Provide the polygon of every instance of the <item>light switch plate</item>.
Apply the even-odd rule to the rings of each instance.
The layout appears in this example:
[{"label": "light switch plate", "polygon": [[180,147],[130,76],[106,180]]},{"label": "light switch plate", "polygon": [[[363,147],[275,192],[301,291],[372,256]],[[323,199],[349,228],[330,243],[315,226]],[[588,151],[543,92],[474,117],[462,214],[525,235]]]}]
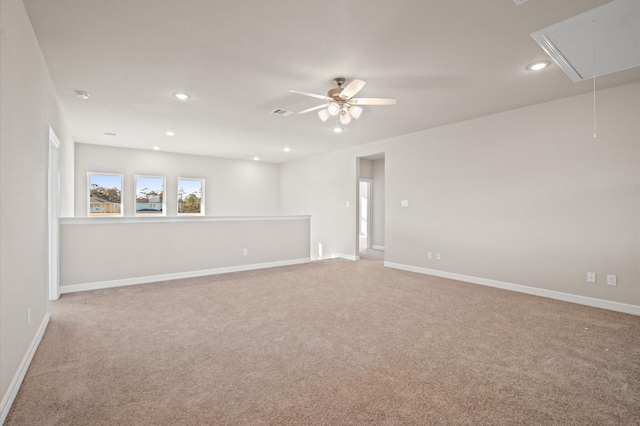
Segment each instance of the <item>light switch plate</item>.
[{"label": "light switch plate", "polygon": [[401,207],[408,207],[409,205],[409,201],[407,200],[401,200]]},{"label": "light switch plate", "polygon": [[607,275],[607,285],[612,286],[617,286],[617,279],[616,275]]}]

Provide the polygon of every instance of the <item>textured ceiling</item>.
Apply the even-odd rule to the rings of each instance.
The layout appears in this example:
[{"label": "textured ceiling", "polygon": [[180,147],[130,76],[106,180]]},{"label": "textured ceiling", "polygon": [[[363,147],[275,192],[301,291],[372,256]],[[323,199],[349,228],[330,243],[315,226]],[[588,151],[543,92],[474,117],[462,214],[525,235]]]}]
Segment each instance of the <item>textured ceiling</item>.
[{"label": "textured ceiling", "polygon": [[[243,159],[258,157],[265,161],[282,162],[330,150],[356,145],[590,91],[591,82],[574,83],[555,65],[536,74],[525,69],[529,63],[548,57],[529,35],[533,32],[603,4],[608,0],[532,0],[516,6],[512,0],[471,1],[467,0],[428,1],[348,0],[301,1],[297,0],[108,0],[23,0],[26,7],[76,142],[146,149],[158,146],[164,151]],[[269,114],[276,107],[298,112],[323,102],[287,92],[291,89],[323,94],[332,87],[334,77],[357,78],[367,82],[358,97],[397,97],[397,106],[365,107],[360,119],[352,121],[341,135],[332,132],[332,123],[321,122],[315,113],[285,117]],[[603,88],[640,80],[640,67],[601,77],[597,87]],[[181,90],[193,97],[182,103],[171,95]],[[89,91],[90,100],[76,99],[75,90]],[[167,129],[177,133],[172,137],[165,136]],[[104,132],[117,133],[117,137],[105,136]]]}]

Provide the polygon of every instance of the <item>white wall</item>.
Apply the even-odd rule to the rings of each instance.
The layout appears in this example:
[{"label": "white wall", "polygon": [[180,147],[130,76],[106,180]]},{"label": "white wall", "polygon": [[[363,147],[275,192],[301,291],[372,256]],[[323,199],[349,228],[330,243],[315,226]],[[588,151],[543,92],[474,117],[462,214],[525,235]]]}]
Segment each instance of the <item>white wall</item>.
[{"label": "white wall", "polygon": [[359,178],[364,179],[372,179],[373,177],[372,162],[373,161],[362,158],[360,159],[359,160]]},{"label": "white wall", "polygon": [[[47,258],[47,194],[49,125],[61,141],[59,151],[62,213],[69,214],[73,205],[73,143],[56,96],[55,90],[22,2],[18,0],[2,0],[0,8],[0,90],[2,94],[0,109],[0,370],[0,423],[6,414],[29,358],[29,349],[34,347],[48,317]],[[27,325],[27,308],[31,308],[31,325]]]},{"label": "white wall", "polygon": [[[311,259],[338,257],[344,254],[356,257],[356,221],[357,217],[356,190],[356,165],[355,150],[332,152],[281,165],[281,213],[290,215],[311,214]],[[323,246],[320,254],[319,245]]]},{"label": "white wall", "polygon": [[75,163],[75,217],[87,216],[87,172],[115,173],[124,175],[123,190],[124,216],[133,216],[135,195],[134,182],[134,175],[166,176],[166,190],[167,216],[177,216],[177,178],[205,178],[205,216],[229,216],[274,215],[279,213],[279,165],[270,163],[234,160],[200,156],[82,144],[76,144]]},{"label": "white wall", "polygon": [[[394,263],[455,273],[640,306],[640,82],[598,91],[598,138],[592,138],[592,95],[585,94],[317,156],[281,165],[282,214],[312,214],[312,256],[317,255],[315,246],[321,242],[333,252],[345,252],[355,256],[355,215],[343,206],[355,193],[355,158],[385,151],[386,175],[385,260]],[[598,272],[598,283],[585,283],[587,271]],[[618,286],[606,286],[606,274],[617,274]],[[427,260],[426,251],[441,252],[442,260]],[[409,207],[400,207],[400,200],[409,200]]]},{"label": "white wall", "polygon": [[384,247],[385,243],[384,235],[385,231],[385,160],[383,159],[372,161],[372,178],[373,182],[372,209],[372,245],[378,247]]}]

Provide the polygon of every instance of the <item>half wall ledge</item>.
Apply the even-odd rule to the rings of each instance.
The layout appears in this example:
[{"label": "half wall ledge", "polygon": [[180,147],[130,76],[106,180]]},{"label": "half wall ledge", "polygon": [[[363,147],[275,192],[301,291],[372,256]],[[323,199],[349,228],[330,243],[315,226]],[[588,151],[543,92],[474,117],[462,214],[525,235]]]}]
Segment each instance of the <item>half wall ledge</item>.
[{"label": "half wall ledge", "polygon": [[189,217],[160,217],[150,218],[128,217],[94,218],[60,218],[60,293],[64,293],[198,276],[304,263],[310,260],[310,216]]}]

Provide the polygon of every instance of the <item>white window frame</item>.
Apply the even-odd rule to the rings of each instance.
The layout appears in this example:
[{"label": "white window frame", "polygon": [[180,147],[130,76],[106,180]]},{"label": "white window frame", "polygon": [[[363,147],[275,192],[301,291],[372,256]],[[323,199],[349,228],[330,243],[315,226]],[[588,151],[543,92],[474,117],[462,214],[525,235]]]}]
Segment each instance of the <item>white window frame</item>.
[{"label": "white window frame", "polygon": [[[86,191],[87,201],[87,217],[120,217],[124,216],[124,175],[115,173],[95,172],[87,172],[87,187]],[[91,206],[91,175],[118,176],[120,179],[120,189],[121,193],[120,208],[120,213],[117,215],[92,215]]]},{"label": "white window frame", "polygon": [[[176,194],[176,208],[177,216],[187,217],[190,216],[205,216],[205,178],[198,178],[178,177],[176,183],[177,181]],[[199,214],[187,213],[179,213],[179,200],[180,180],[199,181],[201,185],[201,205]]]},{"label": "white window frame", "polygon": [[[167,193],[166,186],[166,176],[140,175],[134,175],[134,180],[133,184],[134,188],[134,216],[141,217],[166,216],[166,197]],[[154,203],[162,205],[162,210],[161,214],[153,213],[138,213],[137,208],[137,182],[138,178],[162,179],[163,184],[162,189],[163,196],[162,197],[162,203]]]}]

